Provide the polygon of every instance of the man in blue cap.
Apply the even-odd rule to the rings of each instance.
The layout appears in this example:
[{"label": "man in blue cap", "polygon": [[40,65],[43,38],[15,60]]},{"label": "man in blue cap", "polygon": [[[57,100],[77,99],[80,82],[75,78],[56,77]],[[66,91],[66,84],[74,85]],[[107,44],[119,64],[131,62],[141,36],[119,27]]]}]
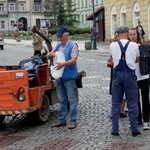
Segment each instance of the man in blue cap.
[{"label": "man in blue cap", "polygon": [[123,96],[124,92],[126,96],[126,100],[129,113],[129,118],[131,127],[132,135],[135,136],[139,135],[140,133],[138,129],[138,104],[137,106],[138,98],[138,93],[136,77],[135,72],[136,64],[138,61],[139,53],[139,49],[138,44],[135,43],[128,40],[128,28],[124,26],[122,26],[117,29],[119,40],[110,44],[110,54],[109,52],[110,57],[113,61],[114,67],[113,65],[112,94],[112,106],[111,110],[112,122],[112,130],[111,134],[114,136],[118,136],[119,134],[119,122],[120,108],[123,98]]},{"label": "man in blue cap", "polygon": [[55,124],[51,126],[54,127],[66,126],[66,119],[67,107],[67,103],[69,100],[70,108],[70,119],[68,125],[67,125],[69,129],[73,129],[76,128],[77,124],[77,107],[76,92],[75,90],[76,86],[75,82],[78,75],[77,67],[77,63],[78,53],[79,53],[77,44],[69,40],[69,33],[67,28],[63,26],[59,26],[57,31],[56,36],[57,36],[59,41],[55,48],[52,52],[48,53],[47,58],[50,58],[55,57],[55,52],[62,52],[65,56],[65,62],[57,62],[56,65],[57,63],[56,69],[62,69],[60,68],[64,67],[64,69],[62,77],[58,79],[56,79],[56,88],[59,101],[60,105],[60,110],[58,118],[58,122]]}]

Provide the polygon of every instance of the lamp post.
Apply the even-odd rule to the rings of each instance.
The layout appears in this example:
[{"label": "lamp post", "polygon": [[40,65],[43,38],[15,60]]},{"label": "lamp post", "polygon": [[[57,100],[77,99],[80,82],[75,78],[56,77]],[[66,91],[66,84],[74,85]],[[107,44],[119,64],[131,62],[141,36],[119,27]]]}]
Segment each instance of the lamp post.
[{"label": "lamp post", "polygon": [[92,0],[93,12],[93,49],[97,49],[96,40],[96,27],[95,14],[95,9],[94,0]]}]

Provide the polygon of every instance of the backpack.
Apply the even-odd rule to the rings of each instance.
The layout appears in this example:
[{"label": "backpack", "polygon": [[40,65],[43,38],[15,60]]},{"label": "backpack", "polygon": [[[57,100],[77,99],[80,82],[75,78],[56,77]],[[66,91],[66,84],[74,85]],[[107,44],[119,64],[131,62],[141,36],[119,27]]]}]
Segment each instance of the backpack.
[{"label": "backpack", "polygon": [[139,63],[140,73],[141,75],[145,75],[149,74],[150,70],[150,46],[145,44],[144,45],[140,45],[139,47],[140,57]]},{"label": "backpack", "polygon": [[[41,59],[37,57],[32,57],[34,58],[26,59],[22,60],[19,64],[21,70],[28,70],[28,75],[30,80],[31,79],[35,78],[36,74],[36,66],[39,65],[43,64],[43,63]],[[41,70],[40,66],[38,69],[38,74],[40,74]]]}]

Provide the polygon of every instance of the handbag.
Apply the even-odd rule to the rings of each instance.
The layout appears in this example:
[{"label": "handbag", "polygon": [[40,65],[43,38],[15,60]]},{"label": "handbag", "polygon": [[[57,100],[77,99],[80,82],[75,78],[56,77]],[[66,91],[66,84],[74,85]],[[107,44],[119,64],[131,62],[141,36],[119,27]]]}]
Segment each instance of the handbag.
[{"label": "handbag", "polygon": [[150,73],[150,46],[145,44],[144,45],[140,45],[139,47],[140,55],[139,66],[141,75],[146,75]]}]

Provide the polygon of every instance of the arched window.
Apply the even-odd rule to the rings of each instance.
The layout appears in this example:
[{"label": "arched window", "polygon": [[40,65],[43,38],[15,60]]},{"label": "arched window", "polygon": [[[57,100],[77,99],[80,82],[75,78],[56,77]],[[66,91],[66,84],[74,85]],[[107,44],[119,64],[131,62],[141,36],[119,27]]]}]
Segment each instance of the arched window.
[{"label": "arched window", "polygon": [[126,9],[124,5],[121,6],[120,15],[120,25],[122,26],[126,26]]},{"label": "arched window", "polygon": [[140,18],[140,8],[138,2],[136,2],[133,7],[133,26],[137,26],[138,25],[138,21]]},{"label": "arched window", "polygon": [[114,34],[117,27],[117,22],[116,17],[117,15],[116,8],[113,6],[111,10],[111,38],[114,38]]}]

